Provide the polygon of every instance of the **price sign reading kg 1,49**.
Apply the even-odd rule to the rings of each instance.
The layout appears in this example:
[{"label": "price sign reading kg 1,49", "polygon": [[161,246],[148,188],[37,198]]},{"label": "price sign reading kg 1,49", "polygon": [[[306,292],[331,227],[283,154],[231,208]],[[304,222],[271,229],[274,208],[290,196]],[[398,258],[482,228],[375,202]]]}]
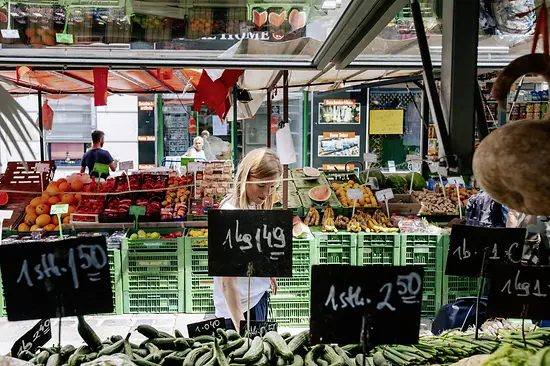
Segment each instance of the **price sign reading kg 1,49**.
[{"label": "price sign reading kg 1,49", "polygon": [[208,273],[212,276],[261,277],[290,277],[292,273],[292,212],[288,210],[209,210],[208,217],[209,236],[208,241],[209,267]]},{"label": "price sign reading kg 1,49", "polygon": [[[478,277],[489,274],[491,278],[492,268],[495,263],[519,263],[523,252],[523,244],[526,232],[525,228],[489,228],[465,225],[453,225],[452,230],[445,272],[446,275],[452,275],[472,277]],[[484,270],[482,275],[482,267],[485,259],[487,266],[483,266]]]},{"label": "price sign reading kg 1,49", "polygon": [[243,335],[247,334],[249,338],[253,338],[257,336],[263,337],[267,333],[271,331],[277,331],[278,327],[278,323],[273,321],[250,321],[250,330],[251,331],[247,332],[247,321],[243,319],[240,323],[240,334]]},{"label": "price sign reading kg 1,49", "polygon": [[365,317],[369,331],[369,346],[381,344],[413,344],[418,342],[424,269],[420,266],[399,266],[359,267],[343,265],[314,265],[312,269],[311,282],[311,306],[310,339],[312,344],[324,343],[353,344],[360,343],[360,335],[362,331],[363,318]]},{"label": "price sign reading kg 1,49", "polygon": [[[83,238],[46,242],[32,242],[9,244],[0,246],[0,266],[9,321],[52,318],[101,313],[109,313],[113,312],[112,292],[106,241],[104,237],[81,237]],[[40,299],[40,306],[36,306],[36,299]]]}]

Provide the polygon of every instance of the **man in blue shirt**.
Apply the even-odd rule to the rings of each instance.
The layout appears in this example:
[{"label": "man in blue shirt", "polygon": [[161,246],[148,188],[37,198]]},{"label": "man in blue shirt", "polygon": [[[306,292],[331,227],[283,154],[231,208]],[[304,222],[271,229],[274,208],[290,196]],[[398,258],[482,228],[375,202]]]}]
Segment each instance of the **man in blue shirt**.
[{"label": "man in blue shirt", "polygon": [[[98,173],[93,171],[95,163],[97,163],[109,165],[110,169],[114,172],[117,168],[117,162],[113,159],[111,155],[107,150],[103,150],[102,148],[104,144],[104,132],[97,130],[92,132],[92,140],[93,144],[92,148],[83,155],[81,165],[81,173],[84,173],[87,166],[88,170],[88,174],[91,176],[98,177]],[[102,179],[106,179],[108,177],[108,173],[100,175]]]}]

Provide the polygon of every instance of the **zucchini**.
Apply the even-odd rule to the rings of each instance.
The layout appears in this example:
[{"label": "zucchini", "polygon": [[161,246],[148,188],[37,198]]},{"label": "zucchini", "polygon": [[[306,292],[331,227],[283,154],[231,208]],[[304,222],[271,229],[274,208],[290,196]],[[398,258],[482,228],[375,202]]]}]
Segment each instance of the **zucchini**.
[{"label": "zucchini", "polygon": [[254,366],[265,366],[269,365],[269,361],[265,355],[263,353],[261,357],[257,362],[256,362],[251,365]]},{"label": "zucchini", "polygon": [[302,357],[299,355],[294,355],[294,360],[291,366],[302,366],[304,365],[304,361]]},{"label": "zucchini", "polygon": [[221,337],[220,344],[220,345],[228,343],[228,338],[227,334],[225,330],[221,328],[217,328],[219,329],[216,329],[216,333]]},{"label": "zucchini", "polygon": [[57,354],[52,354],[48,359],[46,366],[61,366],[61,355],[56,353]]},{"label": "zucchini", "polygon": [[206,353],[207,353],[211,350],[210,347],[202,347],[200,348],[194,349],[189,352],[185,358],[184,363],[183,361],[183,366],[194,366],[199,357]]},{"label": "zucchini", "polygon": [[123,350],[124,345],[124,341],[123,339],[119,341],[110,346],[105,347],[101,350],[98,353],[98,357],[107,356],[114,355],[112,354],[118,353]]},{"label": "zucchini", "polygon": [[224,353],[224,354],[228,354],[234,350],[237,349],[242,346],[245,342],[245,340],[244,339],[239,337],[239,338],[228,342],[228,343],[222,346],[221,347],[221,348]]},{"label": "zucchini", "polygon": [[133,362],[138,366],[158,366],[158,364],[149,361],[136,359]]},{"label": "zucchini", "polygon": [[313,346],[307,353],[304,360],[304,362],[305,366],[317,366],[316,362],[315,364],[315,359],[319,357],[323,352],[325,346],[321,344],[320,344]]},{"label": "zucchini", "polygon": [[249,364],[259,361],[262,357],[264,350],[264,344],[260,336],[256,336],[252,342],[249,349],[242,358],[235,358],[234,363]]},{"label": "zucchini", "polygon": [[265,335],[264,339],[273,346],[275,352],[281,356],[288,361],[293,361],[293,353],[283,338],[275,331],[270,331]]},{"label": "zucchini", "polygon": [[273,358],[274,352],[273,347],[271,344],[266,341],[263,341],[264,350],[263,354],[264,353],[270,362]]},{"label": "zucchini", "polygon": [[161,336],[158,330],[153,327],[149,325],[141,325],[137,326],[136,330],[141,334],[147,338],[149,339],[160,338],[161,338]]},{"label": "zucchini", "polygon": [[45,365],[47,362],[50,356],[50,354],[48,351],[44,350],[45,351],[41,351],[36,358],[36,363]]},{"label": "zucchini", "polygon": [[327,361],[328,361],[330,366],[344,366],[345,362],[343,358],[337,354],[337,353],[331,346],[327,345],[326,344],[324,351],[323,358]]},{"label": "zucchini", "polygon": [[320,366],[329,366],[329,363],[325,360],[321,358],[320,358],[316,360],[317,365]]},{"label": "zucchini", "polygon": [[33,359],[34,357],[34,356],[31,352],[27,350],[22,350],[17,356],[17,358],[25,361],[29,361]]},{"label": "zucchini", "polygon": [[227,331],[226,329],[226,334],[229,341],[239,339],[240,337],[240,336],[236,331],[232,329],[228,329]]},{"label": "zucchini", "polygon": [[76,348],[72,345],[67,345],[63,347],[62,347],[60,351],[62,361],[67,361],[70,356],[76,351]]},{"label": "zucchini", "polygon": [[98,351],[103,347],[102,343],[100,339],[95,332],[91,327],[85,320],[83,316],[78,316],[78,325],[77,329],[79,334],[87,345],[94,351]]},{"label": "zucchini", "polygon": [[251,342],[252,342],[249,338],[245,338],[243,343],[238,349],[234,350],[230,356],[234,357],[235,358],[243,357],[250,347]]},{"label": "zucchini", "polygon": [[211,349],[209,349],[207,353],[204,354],[198,358],[195,364],[195,366],[203,366],[207,364],[213,357],[213,350]]},{"label": "zucchini", "polygon": [[216,360],[218,365],[221,366],[229,366],[229,363],[224,353],[221,348],[219,343],[215,339],[214,344],[214,357]]},{"label": "zucchini", "polygon": [[175,329],[174,334],[175,334],[175,338],[182,338],[185,336],[177,329]]},{"label": "zucchini", "polygon": [[355,361],[352,361],[346,352],[339,347],[338,346],[334,346],[334,351],[343,359],[346,366],[355,366]]},{"label": "zucchini", "polygon": [[206,335],[201,335],[194,338],[194,340],[195,342],[204,343],[214,342],[214,336]]},{"label": "zucchini", "polygon": [[293,338],[288,344],[288,345],[290,352],[295,353],[302,347],[306,345],[308,341],[309,333],[308,331],[304,331],[293,337]]},{"label": "zucchini", "polygon": [[190,348],[191,346],[188,342],[184,337],[180,337],[182,338],[171,339],[173,345],[176,350],[180,350],[181,351]]}]

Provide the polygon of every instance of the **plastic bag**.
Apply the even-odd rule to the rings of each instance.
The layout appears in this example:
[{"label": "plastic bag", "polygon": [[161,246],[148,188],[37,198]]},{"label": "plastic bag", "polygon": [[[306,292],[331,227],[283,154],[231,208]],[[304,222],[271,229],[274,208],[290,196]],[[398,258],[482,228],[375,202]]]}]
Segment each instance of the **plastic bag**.
[{"label": "plastic bag", "polygon": [[[49,106],[47,99],[43,104],[42,107],[42,121],[43,129],[46,130],[52,130],[53,125],[54,113],[53,109]],[[36,126],[40,127],[40,122],[38,118],[36,121]]]}]

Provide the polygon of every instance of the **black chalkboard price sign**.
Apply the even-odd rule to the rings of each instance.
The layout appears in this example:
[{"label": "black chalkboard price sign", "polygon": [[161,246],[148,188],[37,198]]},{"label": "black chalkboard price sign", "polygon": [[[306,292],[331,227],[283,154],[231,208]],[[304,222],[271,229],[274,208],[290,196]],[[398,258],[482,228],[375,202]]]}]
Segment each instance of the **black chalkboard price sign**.
[{"label": "black chalkboard price sign", "polygon": [[491,228],[463,225],[454,225],[452,229],[445,273],[447,275],[452,275],[472,277],[480,277],[482,274],[482,265],[484,269],[483,274],[485,276],[492,272],[492,268],[495,264],[506,263],[519,263],[521,259],[526,231],[524,228]]},{"label": "black chalkboard price sign", "polygon": [[12,357],[17,357],[21,351],[26,351],[35,352],[37,348],[44,345],[52,338],[51,325],[50,319],[42,319],[30,330],[14,343],[12,347],[11,352]]},{"label": "black chalkboard price sign", "polygon": [[61,317],[101,313],[111,313],[113,309],[111,284],[106,241],[104,237],[79,238],[50,242],[34,242],[0,245],[0,262],[8,319],[12,321]]},{"label": "black chalkboard price sign", "polygon": [[256,277],[292,277],[292,212],[288,210],[209,210],[208,219],[209,236],[208,241],[209,263],[209,275],[213,276]]},{"label": "black chalkboard price sign", "polygon": [[316,265],[312,267],[311,288],[310,344],[324,343],[353,344],[361,343],[362,330],[368,330],[368,346],[372,347],[381,344],[413,344],[418,343],[424,269],[420,266],[393,266],[359,267],[340,265]]},{"label": "black chalkboard price sign", "polygon": [[211,335],[215,333],[217,329],[221,328],[222,329],[226,328],[225,318],[216,318],[200,322],[189,324],[187,325],[189,337],[194,337],[202,335]]},{"label": "black chalkboard price sign", "polygon": [[246,334],[249,338],[253,338],[257,336],[263,337],[267,333],[271,331],[278,331],[278,323],[274,321],[250,321],[250,330],[251,331],[247,332],[247,321],[243,319],[240,323],[240,334],[244,336]]},{"label": "black chalkboard price sign", "polygon": [[519,318],[536,319],[550,319],[550,266],[545,266],[498,265],[498,271],[495,270],[491,278],[487,311],[489,317]]}]

